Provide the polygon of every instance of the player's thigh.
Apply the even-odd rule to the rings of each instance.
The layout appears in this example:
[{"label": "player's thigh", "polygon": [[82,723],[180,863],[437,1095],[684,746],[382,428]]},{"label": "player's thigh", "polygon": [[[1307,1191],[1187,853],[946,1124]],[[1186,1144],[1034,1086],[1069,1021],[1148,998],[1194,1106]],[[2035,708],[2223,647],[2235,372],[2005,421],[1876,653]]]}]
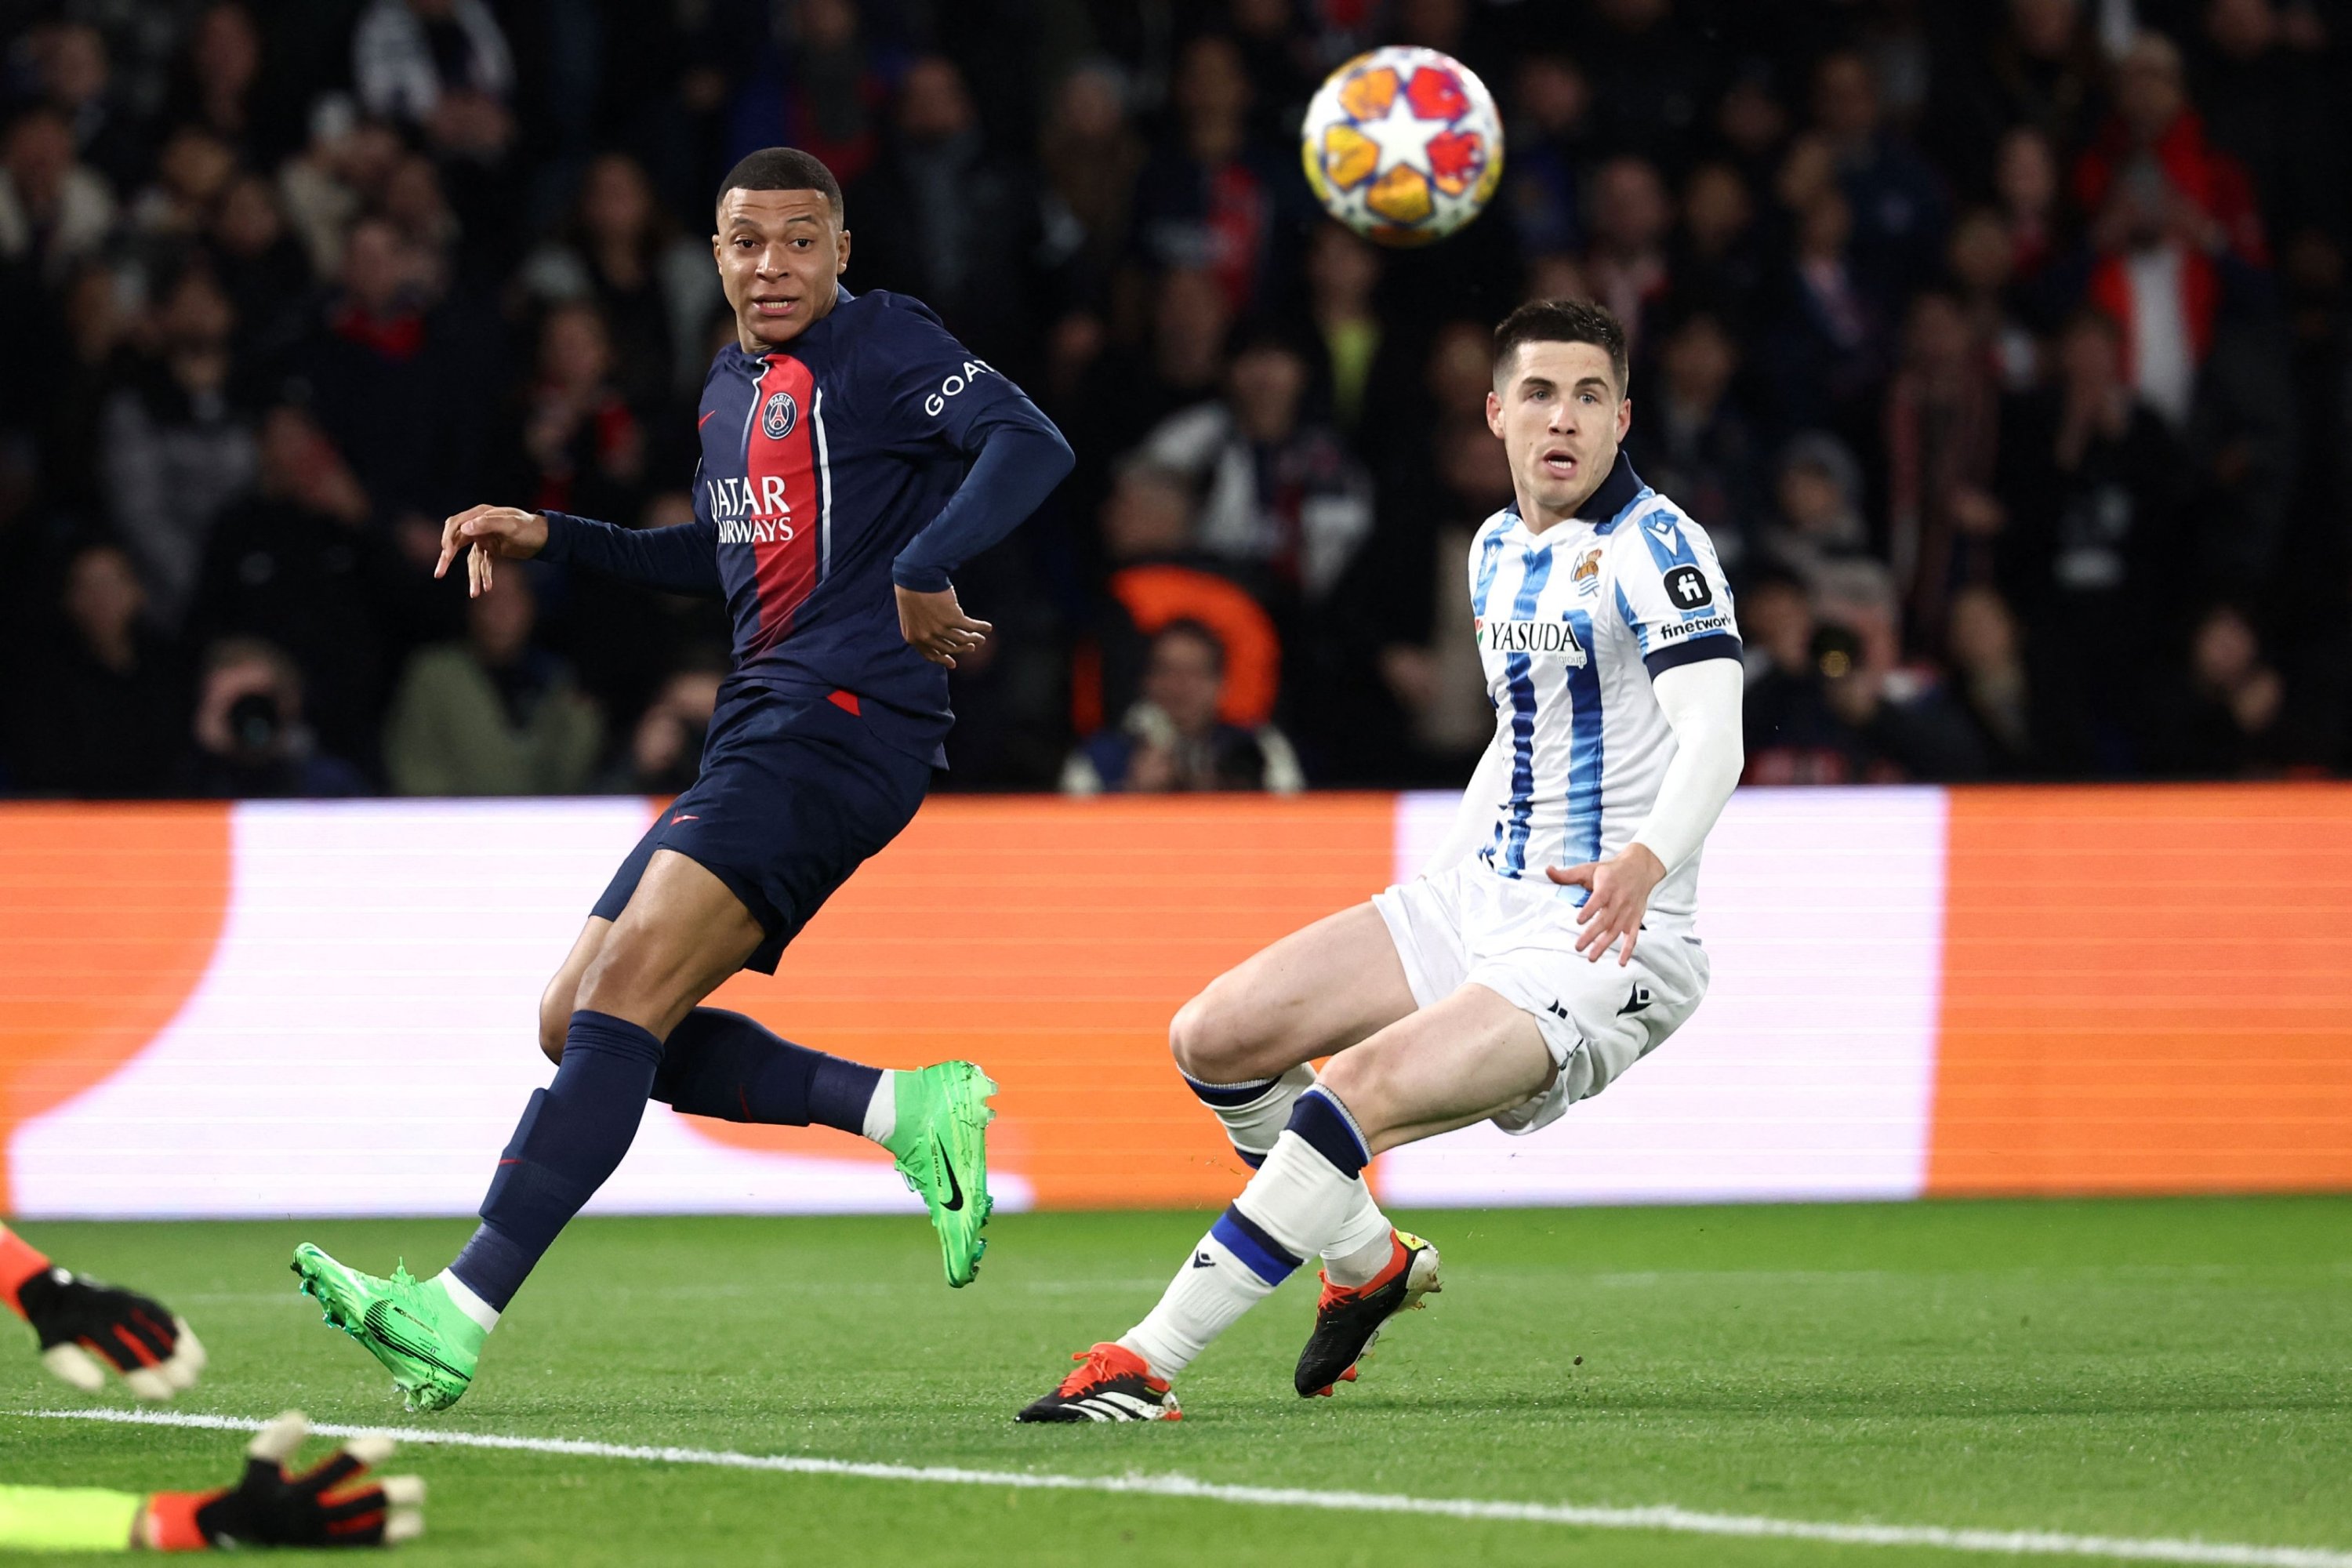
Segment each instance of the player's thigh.
[{"label": "player's thigh", "polygon": [[571,1015],[578,1009],[581,987],[587,970],[596,957],[613,926],[613,921],[592,914],[543,992],[540,1005],[539,1034],[540,1047],[550,1060],[560,1064]]},{"label": "player's thigh", "polygon": [[1557,1068],[1536,1019],[1525,1009],[1481,984],[1465,984],[1440,1001],[1398,1020],[1326,1066],[1320,1079],[1347,1107],[1375,1152],[1481,1121],[1542,1092]]},{"label": "player's thigh", "polygon": [[1181,1070],[1200,1082],[1232,1083],[1276,1075],[1302,1063],[1353,1046],[1413,1011],[1415,1003],[1386,923],[1369,902],[1338,912],[1279,940],[1214,980],[1178,1012],[1171,1026],[1171,1047]]},{"label": "player's thigh", "polygon": [[643,878],[588,965],[577,995],[578,1006],[631,1021],[664,1039],[684,1016],[744,963],[766,935],[739,896],[708,868],[677,851],[663,849],[653,855]]}]

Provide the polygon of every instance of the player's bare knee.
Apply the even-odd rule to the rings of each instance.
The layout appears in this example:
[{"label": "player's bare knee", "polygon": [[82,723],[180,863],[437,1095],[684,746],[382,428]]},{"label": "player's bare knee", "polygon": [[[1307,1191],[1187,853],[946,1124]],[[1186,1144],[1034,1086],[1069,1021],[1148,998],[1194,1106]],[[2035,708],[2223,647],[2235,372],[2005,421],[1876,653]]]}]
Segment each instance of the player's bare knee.
[{"label": "player's bare knee", "polygon": [[553,1063],[561,1065],[571,1016],[573,1010],[573,987],[567,983],[568,977],[559,975],[543,994],[540,1006],[539,1044],[543,1054]]},{"label": "player's bare knee", "polygon": [[1253,1075],[1239,1011],[1227,1003],[1223,984],[1215,983],[1183,1005],[1171,1022],[1170,1047],[1180,1070],[1198,1083],[1230,1083],[1243,1081]]}]

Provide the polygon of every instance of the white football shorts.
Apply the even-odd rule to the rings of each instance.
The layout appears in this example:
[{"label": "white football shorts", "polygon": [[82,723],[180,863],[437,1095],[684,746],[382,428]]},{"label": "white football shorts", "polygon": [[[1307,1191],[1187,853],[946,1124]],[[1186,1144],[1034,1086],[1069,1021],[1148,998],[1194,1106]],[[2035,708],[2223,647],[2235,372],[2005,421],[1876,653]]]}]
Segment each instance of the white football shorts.
[{"label": "white football shorts", "polygon": [[1578,907],[1546,880],[1525,882],[1499,877],[1474,859],[1377,893],[1371,900],[1389,928],[1417,1005],[1428,1006],[1467,984],[1483,984],[1533,1016],[1559,1070],[1549,1089],[1492,1120],[1507,1132],[1528,1133],[1559,1118],[1570,1104],[1598,1093],[1686,1021],[1706,992],[1710,963],[1697,937],[1653,921],[1638,938],[1632,962],[1622,968],[1612,952],[1595,963],[1575,951]]}]

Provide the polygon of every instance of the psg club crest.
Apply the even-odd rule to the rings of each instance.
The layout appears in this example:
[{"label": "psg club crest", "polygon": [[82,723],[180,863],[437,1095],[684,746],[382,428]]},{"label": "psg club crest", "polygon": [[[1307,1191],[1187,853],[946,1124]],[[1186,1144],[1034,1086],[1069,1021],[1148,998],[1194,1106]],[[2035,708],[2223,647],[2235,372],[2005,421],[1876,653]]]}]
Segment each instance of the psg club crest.
[{"label": "psg club crest", "polygon": [[797,425],[797,405],[788,391],[779,390],[771,395],[763,405],[761,416],[761,429],[769,438],[780,440],[787,437]]}]

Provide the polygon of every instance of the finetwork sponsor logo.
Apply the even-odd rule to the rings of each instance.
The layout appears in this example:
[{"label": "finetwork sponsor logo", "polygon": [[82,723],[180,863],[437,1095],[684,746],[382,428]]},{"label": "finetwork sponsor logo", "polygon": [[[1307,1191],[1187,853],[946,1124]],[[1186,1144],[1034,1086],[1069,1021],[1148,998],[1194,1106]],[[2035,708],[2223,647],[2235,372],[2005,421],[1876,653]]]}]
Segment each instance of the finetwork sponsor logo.
[{"label": "finetwork sponsor logo", "polygon": [[1589,658],[1570,623],[1559,620],[1511,619],[1484,619],[1475,623],[1478,644],[1486,652],[1540,654],[1558,658],[1572,667],[1583,668]]},{"label": "finetwork sponsor logo", "polygon": [[1654,628],[1653,636],[1664,642],[1685,640],[1693,637],[1730,630],[1732,623],[1728,616],[1718,613],[1664,624]]}]

